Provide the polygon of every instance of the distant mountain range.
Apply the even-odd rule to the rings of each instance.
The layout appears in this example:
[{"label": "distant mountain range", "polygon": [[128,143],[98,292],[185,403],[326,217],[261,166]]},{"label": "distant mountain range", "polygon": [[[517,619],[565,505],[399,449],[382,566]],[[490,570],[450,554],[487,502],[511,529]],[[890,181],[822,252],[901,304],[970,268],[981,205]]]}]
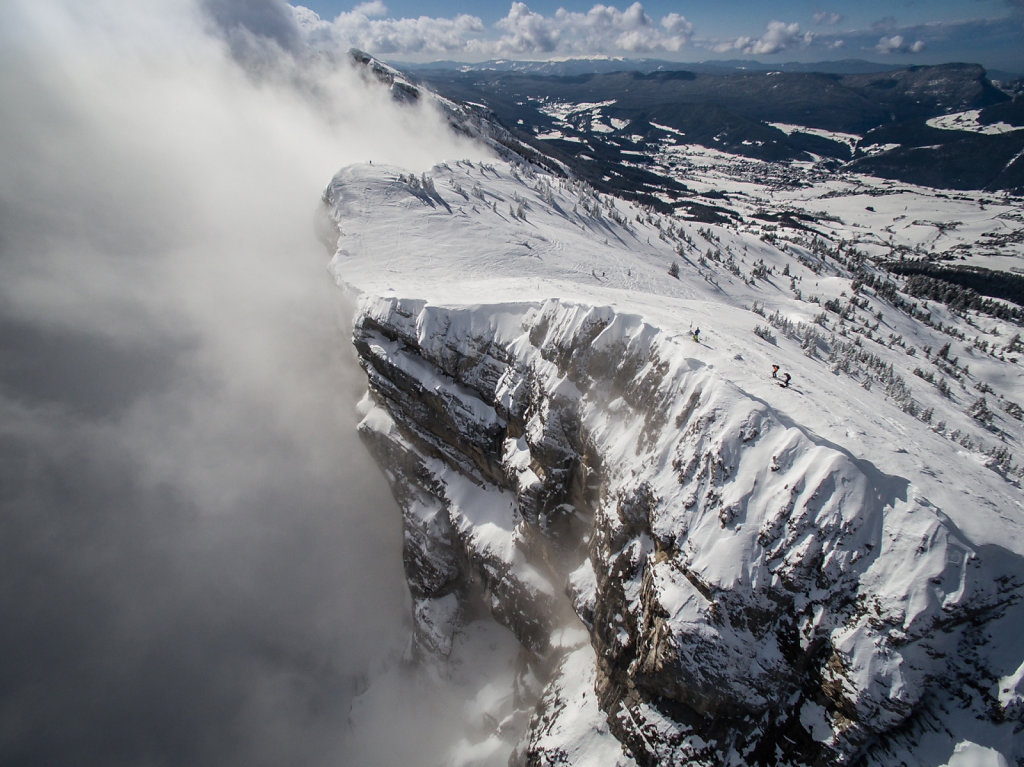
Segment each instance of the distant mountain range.
[{"label": "distant mountain range", "polygon": [[[1023,190],[1024,180],[1024,101],[995,86],[981,65],[951,64],[878,71],[878,65],[860,61],[833,62],[849,72],[795,71],[817,67],[800,63],[772,69],[750,62],[718,62],[693,69],[659,69],[668,62],[645,61],[649,71],[623,71],[621,67],[638,63],[611,59],[556,62],[489,62],[472,66],[419,68],[411,78],[448,98],[488,114],[520,142],[559,160],[598,189],[655,203],[681,193],[671,181],[648,170],[646,158],[664,144],[697,145],[751,159],[778,162],[811,162],[939,188]],[[584,66],[621,68],[617,71],[564,74]]]},{"label": "distant mountain range", "polygon": [[[630,59],[618,57],[594,57],[546,61],[529,61],[502,59],[471,63],[447,60],[424,63],[395,63],[395,66],[405,71],[419,73],[433,70],[471,72],[516,72],[526,74],[565,76],[630,71],[646,73],[657,71],[687,71],[707,73],[751,72],[807,72],[829,74],[867,74],[893,70],[892,64],[853,59],[813,62],[787,62],[779,64],[770,64],[754,60],[734,59],[697,62],[682,62],[659,59]],[[998,70],[988,70],[988,76],[995,81],[1008,82],[1020,79],[1024,74]]]}]

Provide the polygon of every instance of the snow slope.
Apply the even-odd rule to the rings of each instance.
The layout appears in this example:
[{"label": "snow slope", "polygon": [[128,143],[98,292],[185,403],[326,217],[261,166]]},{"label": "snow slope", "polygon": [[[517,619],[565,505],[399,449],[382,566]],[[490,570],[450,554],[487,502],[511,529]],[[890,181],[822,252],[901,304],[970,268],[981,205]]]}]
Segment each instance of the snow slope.
[{"label": "snow slope", "polygon": [[[412,576],[442,542],[452,570],[483,578],[491,612],[538,656],[563,659],[547,671],[548,687],[516,753],[525,760],[578,751],[598,763],[752,763],[866,760],[870,763],[942,764],[989,752],[1012,763],[1023,758],[1015,683],[1024,659],[1015,637],[1024,627],[1020,604],[1024,555],[1024,498],[1020,490],[1022,374],[1011,323],[986,316],[961,316],[883,289],[888,279],[848,243],[895,225],[900,201],[914,218],[941,218],[950,210],[917,211],[920,200],[886,195],[865,221],[850,218],[851,200],[819,236],[741,220],[727,227],[668,218],[522,166],[452,161],[416,178],[398,168],[364,165],[341,170],[324,193],[340,238],[330,269],[339,285],[361,297],[357,342],[374,394],[362,430],[395,467],[396,493],[406,513]],[[551,639],[560,592],[567,590],[595,648],[563,648]],[[435,646],[450,646],[459,611],[432,623]],[[452,591],[458,583],[422,584],[422,610]],[[581,704],[592,683],[597,690],[601,716]],[[787,389],[769,374],[773,363],[794,377]],[[590,491],[571,489],[578,471],[595,482]],[[822,193],[815,206],[838,199]],[[551,562],[551,545],[565,561]]]}]

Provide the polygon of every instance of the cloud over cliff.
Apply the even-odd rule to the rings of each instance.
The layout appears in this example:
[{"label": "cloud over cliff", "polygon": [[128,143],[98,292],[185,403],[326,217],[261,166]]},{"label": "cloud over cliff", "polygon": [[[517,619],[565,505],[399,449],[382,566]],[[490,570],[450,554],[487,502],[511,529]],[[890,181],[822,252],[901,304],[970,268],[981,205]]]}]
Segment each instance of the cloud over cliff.
[{"label": "cloud over cliff", "polygon": [[356,376],[343,333],[344,313],[325,269],[327,255],[312,230],[323,184],[340,165],[374,158],[422,170],[439,158],[467,153],[434,113],[397,106],[345,67],[316,69],[292,53],[294,25],[275,2],[6,2],[0,10],[0,96],[6,106],[0,181],[0,493],[0,760],[6,764],[271,764],[336,762],[342,752],[347,708],[363,674],[403,647],[405,602],[396,511],[378,473],[352,435]]}]

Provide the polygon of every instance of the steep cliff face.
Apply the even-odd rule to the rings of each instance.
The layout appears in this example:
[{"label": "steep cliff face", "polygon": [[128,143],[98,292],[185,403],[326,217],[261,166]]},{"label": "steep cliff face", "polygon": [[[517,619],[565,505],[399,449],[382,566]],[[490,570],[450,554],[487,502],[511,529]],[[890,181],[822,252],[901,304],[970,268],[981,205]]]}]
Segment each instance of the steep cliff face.
[{"label": "steep cliff face", "polygon": [[970,674],[954,651],[978,619],[991,620],[1013,605],[1020,583],[993,580],[992,565],[907,483],[800,428],[716,374],[636,316],[555,301],[535,305],[447,308],[394,298],[366,302],[355,331],[355,343],[369,379],[370,397],[360,431],[387,472],[405,515],[405,569],[414,599],[418,651],[444,655],[464,613],[482,604],[530,650],[539,667],[557,664],[519,757],[526,764],[560,764],[558,731],[571,741],[577,735],[560,718],[577,715],[578,705],[559,700],[571,667],[553,635],[566,624],[566,593],[589,635],[597,704],[611,734],[624,745],[621,759],[644,763],[846,763],[861,754],[869,743],[914,719],[935,686]]},{"label": "steep cliff face", "polygon": [[[958,752],[1020,760],[1022,654],[1015,639],[1024,628],[1024,503],[1007,462],[977,446],[994,434],[1017,446],[1022,432],[1009,404],[978,419],[976,391],[1011,402],[1018,358],[977,353],[957,335],[978,325],[948,314],[926,325],[893,285],[856,289],[849,265],[865,270],[863,256],[827,258],[804,239],[781,242],[775,229],[758,232],[681,223],[517,166],[464,163],[415,178],[388,168],[349,168],[336,175],[324,196],[340,234],[331,269],[340,285],[360,296],[353,340],[369,381],[360,432],[387,475],[403,512],[405,568],[413,600],[413,657],[443,665],[468,624],[490,617],[512,631],[522,649],[514,696],[524,730],[496,721],[496,735],[516,741],[512,764],[792,764],[945,764]],[[772,362],[796,373],[795,384],[783,390],[768,372]],[[917,382],[954,372],[956,390]],[[971,360],[972,380],[953,355]],[[698,323],[706,329],[698,343],[689,334]],[[823,294],[806,300],[797,284]]]}]

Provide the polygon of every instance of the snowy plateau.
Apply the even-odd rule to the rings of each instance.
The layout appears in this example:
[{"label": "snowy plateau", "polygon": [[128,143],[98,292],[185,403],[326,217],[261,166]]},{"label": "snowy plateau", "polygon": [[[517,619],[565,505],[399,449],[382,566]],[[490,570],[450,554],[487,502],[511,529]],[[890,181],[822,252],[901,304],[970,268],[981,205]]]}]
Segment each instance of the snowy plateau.
[{"label": "snowy plateau", "polygon": [[[340,169],[323,194],[332,225],[330,271],[339,286],[358,300],[353,340],[368,381],[359,431],[383,470],[401,509],[413,625],[408,661],[441,677],[476,669],[473,735],[453,744],[447,765],[1024,765],[1024,545],[1024,350],[1021,307],[996,298],[964,306],[917,294],[888,260],[931,251],[956,254],[961,263],[1020,273],[1024,207],[1012,194],[938,190],[792,163],[783,166],[691,146],[663,150],[689,187],[723,193],[727,219],[714,224],[613,197],[508,152],[489,162],[450,159],[422,175],[370,162]],[[469,662],[484,641],[504,658]],[[804,175],[801,184],[776,184],[779,168]]]}]

